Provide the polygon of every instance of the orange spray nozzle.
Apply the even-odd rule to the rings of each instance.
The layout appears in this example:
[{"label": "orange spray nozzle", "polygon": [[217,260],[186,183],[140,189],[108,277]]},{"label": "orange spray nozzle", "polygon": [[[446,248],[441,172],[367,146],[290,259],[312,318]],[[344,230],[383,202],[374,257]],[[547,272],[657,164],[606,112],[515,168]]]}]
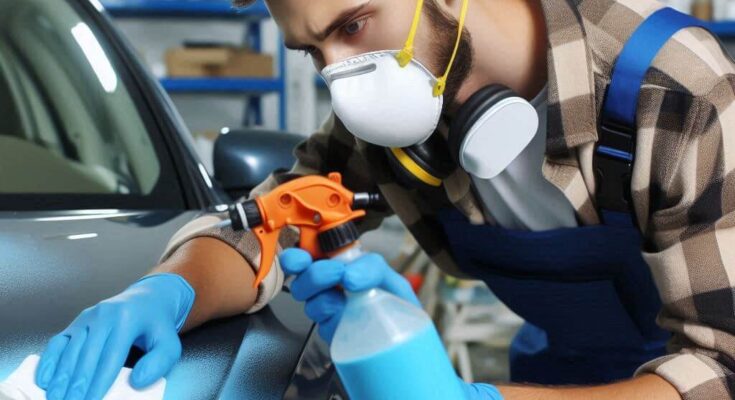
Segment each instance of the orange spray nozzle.
[{"label": "orange spray nozzle", "polygon": [[235,218],[239,218],[242,225],[252,229],[261,247],[261,255],[259,268],[254,285],[256,288],[268,274],[274,261],[281,229],[287,226],[299,227],[300,233],[300,247],[308,252],[316,259],[325,257],[319,243],[319,235],[366,215],[364,210],[353,210],[355,195],[341,184],[341,174],[332,172],[328,177],[318,176],[307,176],[295,179],[277,187],[269,193],[258,197],[243,208],[243,204],[237,205],[239,212],[232,212],[234,225]]}]

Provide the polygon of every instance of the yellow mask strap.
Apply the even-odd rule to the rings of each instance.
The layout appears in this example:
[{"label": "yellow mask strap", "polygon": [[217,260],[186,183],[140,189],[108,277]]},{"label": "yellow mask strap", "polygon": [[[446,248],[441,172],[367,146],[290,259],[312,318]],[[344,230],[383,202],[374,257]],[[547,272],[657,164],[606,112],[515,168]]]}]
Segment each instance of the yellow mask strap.
[{"label": "yellow mask strap", "polygon": [[397,58],[401,67],[405,67],[413,59],[414,53],[414,43],[422,12],[423,8],[424,0],[418,0],[417,5],[412,23],[408,37],[403,49],[398,53]]},{"label": "yellow mask strap", "polygon": [[[469,4],[469,0],[463,0],[458,23],[458,32],[455,44],[451,58],[443,76],[438,79],[433,88],[433,95],[436,97],[443,95],[446,88],[446,82],[453,66],[459,48],[464,27]],[[419,24],[423,8],[424,0],[417,0],[417,5],[408,37],[403,49],[396,56],[401,67],[407,66],[414,57],[414,46],[415,38]]]},{"label": "yellow mask strap", "polygon": [[446,88],[446,82],[455,60],[459,48],[464,27],[469,4],[469,0],[463,0],[462,6],[458,23],[458,32],[453,52],[449,63],[443,76],[439,78],[434,86],[433,93],[434,97],[442,96]]}]

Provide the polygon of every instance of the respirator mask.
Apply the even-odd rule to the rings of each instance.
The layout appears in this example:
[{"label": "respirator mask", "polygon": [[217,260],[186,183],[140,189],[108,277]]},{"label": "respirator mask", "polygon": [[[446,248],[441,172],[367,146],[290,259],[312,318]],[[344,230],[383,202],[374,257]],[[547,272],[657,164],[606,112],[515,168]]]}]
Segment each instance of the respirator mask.
[{"label": "respirator mask", "polygon": [[[538,115],[530,104],[507,88],[499,85],[491,85],[478,91],[459,109],[450,129],[448,141],[433,136],[442,114],[446,83],[459,49],[470,0],[463,0],[458,25],[458,32],[449,64],[440,78],[435,77],[431,71],[414,58],[414,42],[423,10],[424,0],[418,0],[416,9],[407,40],[402,50],[382,50],[358,55],[327,66],[320,72],[331,93],[333,111],[349,132],[365,142],[386,148],[390,162],[403,182],[410,181],[438,187],[458,163],[468,172],[482,178],[493,178],[510,164],[530,142],[538,127]],[[452,167],[447,167],[449,157]]]}]

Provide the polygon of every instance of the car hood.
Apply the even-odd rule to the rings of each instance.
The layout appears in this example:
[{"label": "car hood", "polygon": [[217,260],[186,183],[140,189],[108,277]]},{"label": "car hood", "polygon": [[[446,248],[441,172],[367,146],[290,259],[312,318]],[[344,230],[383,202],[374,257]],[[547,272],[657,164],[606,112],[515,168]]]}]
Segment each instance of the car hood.
[{"label": "car hood", "polygon": [[80,311],[122,290],[154,267],[168,240],[176,230],[194,217],[195,213],[170,211],[148,212],[126,212],[109,210],[96,212],[34,212],[0,213],[0,361],[0,379],[4,378],[12,367],[29,353],[41,351],[50,336],[66,327]]},{"label": "car hood", "polygon": [[[99,212],[0,213],[0,382],[9,375],[27,355],[41,352],[50,337],[63,329],[84,309],[123,290],[155,266],[169,239],[178,229],[197,216],[200,212],[164,211],[130,212],[111,210]],[[242,398],[243,378],[251,384],[245,397],[280,398],[287,385],[311,327],[298,306],[287,296],[279,296],[271,306],[256,316],[241,316],[209,324],[183,336],[184,354],[181,361],[169,376],[166,394],[166,399]],[[227,390],[239,393],[227,396]]]}]

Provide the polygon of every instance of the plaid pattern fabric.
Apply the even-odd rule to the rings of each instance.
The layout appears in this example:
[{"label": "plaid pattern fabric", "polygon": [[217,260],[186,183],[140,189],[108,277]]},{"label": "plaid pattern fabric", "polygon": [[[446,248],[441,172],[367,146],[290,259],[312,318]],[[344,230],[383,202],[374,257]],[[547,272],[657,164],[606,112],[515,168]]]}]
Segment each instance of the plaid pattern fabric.
[{"label": "plaid pattern fabric", "polygon": [[[735,73],[732,62],[712,35],[696,27],[679,32],[662,50],[646,77],[639,104],[637,150],[632,186],[634,209],[646,240],[642,255],[650,266],[664,304],[657,322],[674,334],[669,346],[669,355],[641,367],[638,373],[655,373],[672,383],[686,399],[723,399],[735,396],[735,141]],[[581,226],[600,223],[594,203],[595,184],[592,162],[600,108],[616,57],[636,27],[663,4],[653,0],[542,0],[548,31],[548,143],[543,175],[563,192],[573,206]],[[297,149],[298,162],[291,174],[342,172],[345,185],[356,191],[381,190],[393,209],[437,265],[451,274],[462,276],[451,257],[435,214],[441,207],[454,206],[476,224],[493,224],[473,193],[469,177],[459,168],[439,190],[408,190],[400,186],[388,165],[384,149],[357,140],[332,116],[319,131]],[[361,225],[364,230],[375,228],[386,215],[371,212]],[[275,175],[259,187],[257,192],[266,192],[285,177]],[[240,249],[243,254],[253,260],[252,249]],[[221,231],[222,240],[233,235]]]}]

